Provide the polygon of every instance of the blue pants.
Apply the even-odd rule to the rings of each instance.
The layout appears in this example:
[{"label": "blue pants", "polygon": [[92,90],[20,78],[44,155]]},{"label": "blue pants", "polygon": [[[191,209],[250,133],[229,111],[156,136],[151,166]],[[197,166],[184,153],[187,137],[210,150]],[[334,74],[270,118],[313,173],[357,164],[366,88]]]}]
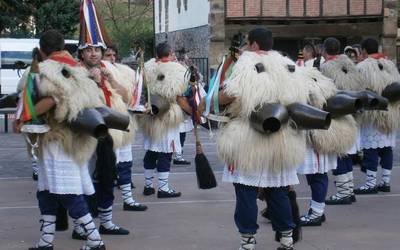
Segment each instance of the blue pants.
[{"label": "blue pants", "polygon": [[157,168],[157,172],[169,172],[170,170],[171,163],[172,157],[172,153],[155,152],[153,151],[148,150],[145,155],[144,158],[144,168],[147,169],[153,169]]},{"label": "blue pants", "polygon": [[376,172],[379,162],[379,158],[381,159],[380,163],[383,169],[391,170],[393,166],[393,154],[392,147],[383,147],[385,148],[368,149],[364,149],[363,152],[363,156],[362,165],[368,170]]},{"label": "blue pants", "polygon": [[56,216],[59,204],[61,204],[68,212],[71,218],[76,219],[80,218],[84,216],[89,213],[89,211],[84,195],[70,194],[54,194],[47,191],[37,191],[37,197],[40,211],[42,215],[52,215]]},{"label": "blue pants", "polygon": [[121,162],[117,163],[117,169],[118,175],[117,182],[119,186],[121,185],[130,184],[132,179],[132,161],[128,161],[130,162]]},{"label": "blue pants", "polygon": [[322,174],[307,174],[306,176],[307,182],[311,189],[312,196],[312,200],[320,203],[324,203],[327,194],[328,186],[328,177],[326,173]]},{"label": "blue pants", "polygon": [[[257,201],[258,187],[248,186],[240,184],[234,183],[234,185],[236,196],[236,205],[234,217],[235,223],[240,233],[245,234],[255,234],[259,227],[257,223],[258,210]],[[267,188],[267,198],[268,210],[271,216],[272,226],[275,231],[285,231],[296,228],[294,222],[293,224],[292,213],[290,203],[288,196],[289,187],[280,187],[278,188]]]},{"label": "blue pants", "polygon": [[337,168],[333,170],[332,171],[332,172],[334,176],[346,174],[353,171],[353,161],[351,156],[350,155],[346,155],[346,156],[337,158]]},{"label": "blue pants", "polygon": [[110,183],[106,185],[104,184],[97,183],[93,183],[94,185],[96,197],[97,207],[99,207],[103,209],[106,209],[113,205],[114,197],[113,190],[114,192],[114,183]]},{"label": "blue pants", "polygon": [[182,149],[183,149],[185,140],[186,138],[186,132],[181,132],[180,135],[180,144]]}]

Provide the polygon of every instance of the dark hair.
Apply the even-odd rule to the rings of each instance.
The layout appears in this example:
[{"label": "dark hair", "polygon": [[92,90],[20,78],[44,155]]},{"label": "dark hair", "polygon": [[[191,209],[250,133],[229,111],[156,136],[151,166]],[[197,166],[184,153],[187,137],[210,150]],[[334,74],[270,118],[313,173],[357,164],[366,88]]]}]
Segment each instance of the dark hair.
[{"label": "dark hair", "polygon": [[268,51],[272,49],[273,43],[272,33],[270,30],[263,28],[256,28],[252,30],[251,30],[248,35],[248,40],[250,44],[250,45],[254,42],[256,42],[261,50]]},{"label": "dark hair", "polygon": [[157,58],[162,58],[170,56],[171,48],[169,44],[165,42],[158,44],[156,48],[156,54]]},{"label": "dark hair", "polygon": [[117,47],[111,44],[112,45],[108,45],[106,50],[109,49],[113,50],[116,54],[117,58],[119,54],[118,49]]},{"label": "dark hair", "polygon": [[56,51],[60,51],[64,49],[65,45],[64,42],[64,38],[62,34],[56,30],[48,30],[41,35],[40,40],[39,42],[41,51],[47,55],[47,56]]},{"label": "dark hair", "polygon": [[305,44],[303,49],[308,52],[311,52],[313,58],[317,56],[316,50],[314,46],[315,45],[313,45],[309,43]]},{"label": "dark hair", "polygon": [[104,47],[100,46],[96,46],[88,45],[87,47],[79,49],[78,50],[77,56],[80,61],[84,60],[83,59],[83,55],[82,55],[84,50],[89,47],[99,47],[101,48],[102,56],[104,55],[105,51]]},{"label": "dark hair", "polygon": [[369,37],[370,38],[365,38],[361,43],[361,48],[366,50],[367,53],[370,54],[378,53],[379,48],[379,44],[377,40],[373,38]]},{"label": "dark hair", "polygon": [[338,55],[340,52],[340,48],[341,44],[340,44],[339,40],[333,37],[329,37],[324,41],[323,46],[324,51],[329,55]]}]

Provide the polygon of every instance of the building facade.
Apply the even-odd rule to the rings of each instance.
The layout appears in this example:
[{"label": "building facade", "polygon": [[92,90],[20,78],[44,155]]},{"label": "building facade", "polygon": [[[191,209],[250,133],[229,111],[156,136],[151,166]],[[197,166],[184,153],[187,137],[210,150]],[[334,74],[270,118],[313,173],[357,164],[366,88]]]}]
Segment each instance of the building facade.
[{"label": "building facade", "polygon": [[321,43],[326,37],[333,36],[337,38],[345,45],[359,43],[364,37],[375,37],[381,42],[382,50],[389,58],[396,60],[397,21],[397,0],[391,0],[210,0],[210,27],[211,34],[209,59],[211,66],[215,66],[219,59],[229,46],[231,37],[238,32],[247,33],[251,28],[262,26],[267,27],[272,31],[275,38],[274,49],[285,51],[294,57],[306,42]]}]

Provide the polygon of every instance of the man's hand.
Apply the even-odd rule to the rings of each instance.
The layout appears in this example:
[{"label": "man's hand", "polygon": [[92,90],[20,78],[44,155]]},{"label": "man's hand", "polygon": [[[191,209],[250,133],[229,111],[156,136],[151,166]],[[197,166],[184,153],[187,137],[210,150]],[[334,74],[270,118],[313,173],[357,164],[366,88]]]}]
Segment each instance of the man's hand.
[{"label": "man's hand", "polygon": [[110,70],[104,67],[103,67],[100,69],[103,76],[112,84],[114,84],[116,81],[113,75]]},{"label": "man's hand", "polygon": [[206,108],[206,98],[202,98],[198,107],[198,112],[201,114],[203,114]]},{"label": "man's hand", "polygon": [[21,133],[21,131],[23,124],[20,120],[15,120],[13,123],[13,132],[16,133]]},{"label": "man's hand", "polygon": [[89,74],[92,79],[97,83],[100,83],[101,81],[101,70],[99,68],[95,67],[89,70]]}]

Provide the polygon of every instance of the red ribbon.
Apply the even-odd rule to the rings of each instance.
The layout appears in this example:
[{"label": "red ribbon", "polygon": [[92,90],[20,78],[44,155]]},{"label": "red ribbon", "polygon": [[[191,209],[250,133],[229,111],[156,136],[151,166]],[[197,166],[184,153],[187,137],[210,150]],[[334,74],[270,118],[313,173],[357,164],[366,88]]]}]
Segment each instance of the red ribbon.
[{"label": "red ribbon", "polygon": [[56,61],[60,63],[66,64],[70,66],[74,67],[78,65],[78,62],[68,53],[64,51],[58,51],[52,53],[49,58],[50,59],[54,61]]},{"label": "red ribbon", "polygon": [[335,60],[338,58],[338,55],[327,55],[327,57],[325,61],[325,62]]},{"label": "red ribbon", "polygon": [[373,53],[375,54],[370,54],[369,57],[379,60],[377,59],[386,59],[386,56],[382,53]]},{"label": "red ribbon", "polygon": [[[106,78],[105,78],[103,74],[101,76],[101,80],[99,84],[99,86],[102,90],[106,101],[106,105],[109,107],[111,107],[111,98],[112,94],[110,90],[107,87],[105,83]],[[101,63],[101,67],[105,68],[105,66],[102,61]]]}]

